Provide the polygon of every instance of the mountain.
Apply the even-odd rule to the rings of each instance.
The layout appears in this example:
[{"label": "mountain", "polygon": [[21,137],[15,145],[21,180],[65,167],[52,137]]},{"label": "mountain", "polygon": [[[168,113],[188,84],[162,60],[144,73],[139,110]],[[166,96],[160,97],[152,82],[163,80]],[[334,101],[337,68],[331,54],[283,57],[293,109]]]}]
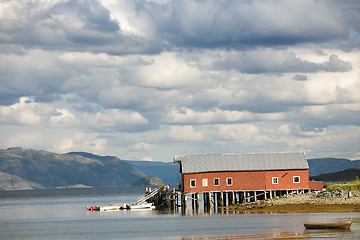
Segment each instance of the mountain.
[{"label": "mountain", "polygon": [[52,188],[60,186],[66,186],[80,184],[95,187],[110,187],[129,186],[141,178],[145,176],[138,168],[125,161],[113,156],[99,156],[83,152],[64,154],[59,154],[46,151],[41,151],[30,149],[14,148],[10,148],[6,150],[0,149],[0,171],[10,175],[17,176],[26,181],[35,183],[43,186],[46,188]]},{"label": "mountain", "polygon": [[310,177],[310,180],[320,181],[329,182],[338,182],[349,181],[353,181],[359,178],[360,176],[360,169],[346,169],[346,170],[338,172],[333,173],[321,174],[317,176]]},{"label": "mountain", "polygon": [[309,176],[314,176],[322,174],[331,173],[342,171],[351,168],[360,168],[360,160],[354,160],[352,161],[347,159],[337,158],[319,158],[315,159],[310,159],[308,160],[309,168]]},{"label": "mountain", "polygon": [[7,190],[26,190],[33,189],[33,186],[30,184],[25,180],[20,177],[13,175],[7,174],[9,173],[0,172],[0,189]]},{"label": "mountain", "polygon": [[158,187],[165,184],[163,182],[159,177],[146,176],[137,181],[132,185],[137,186],[147,186]]},{"label": "mountain", "polygon": [[179,172],[179,165],[178,163],[170,162],[148,161],[130,161],[124,160],[140,169],[145,175],[150,176],[155,176],[160,178],[164,183],[164,184],[171,185],[178,185],[181,180],[181,176]]}]

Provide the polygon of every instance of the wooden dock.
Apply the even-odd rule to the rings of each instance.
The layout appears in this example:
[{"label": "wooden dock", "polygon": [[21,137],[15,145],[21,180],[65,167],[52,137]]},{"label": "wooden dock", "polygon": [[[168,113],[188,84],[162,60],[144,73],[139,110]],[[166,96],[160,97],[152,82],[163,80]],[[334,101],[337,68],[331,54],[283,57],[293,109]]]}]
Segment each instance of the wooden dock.
[{"label": "wooden dock", "polygon": [[146,188],[144,196],[145,196],[147,202],[153,203],[156,209],[166,209],[164,208],[176,209],[180,208],[185,213],[190,207],[195,212],[199,212],[201,204],[203,207],[203,212],[209,213],[210,212],[217,212],[218,208],[238,204],[245,204],[258,201],[259,200],[270,199],[286,195],[303,194],[313,191],[309,189],[285,190],[280,190],[248,191],[250,190],[242,191],[226,191],[218,192],[184,193],[174,188],[172,189],[168,186],[162,186],[158,189]]}]

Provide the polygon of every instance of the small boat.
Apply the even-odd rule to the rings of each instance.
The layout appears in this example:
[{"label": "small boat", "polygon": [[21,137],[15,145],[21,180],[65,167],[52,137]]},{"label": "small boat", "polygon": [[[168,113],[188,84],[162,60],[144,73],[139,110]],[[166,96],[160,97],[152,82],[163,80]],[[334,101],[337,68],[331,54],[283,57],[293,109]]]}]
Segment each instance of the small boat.
[{"label": "small boat", "polygon": [[114,211],[124,209],[126,209],[126,206],[122,205],[110,205],[106,206],[102,206],[98,208],[100,208],[100,211]]},{"label": "small boat", "polygon": [[127,205],[109,205],[107,206],[89,206],[87,207],[87,211],[114,211],[118,210],[127,209],[126,206]]},{"label": "small boat", "polygon": [[305,223],[304,226],[307,229],[349,229],[352,223],[352,221],[344,221],[346,222],[328,223]]},{"label": "small boat", "polygon": [[152,203],[143,203],[139,204],[127,205],[128,210],[129,209],[134,209],[132,210],[138,209],[147,210],[151,210],[155,209],[155,206],[152,205]]}]

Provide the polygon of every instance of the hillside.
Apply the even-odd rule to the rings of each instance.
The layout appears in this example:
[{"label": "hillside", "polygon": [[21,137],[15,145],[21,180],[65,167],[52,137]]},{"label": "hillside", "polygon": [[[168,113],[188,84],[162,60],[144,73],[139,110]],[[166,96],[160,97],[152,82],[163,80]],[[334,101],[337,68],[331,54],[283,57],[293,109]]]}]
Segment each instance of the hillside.
[{"label": "hillside", "polygon": [[178,185],[181,180],[181,176],[179,172],[179,163],[169,162],[147,161],[126,161],[140,169],[145,175],[150,176],[155,176],[160,178],[164,183],[164,184],[173,185]]},{"label": "hillside", "polygon": [[352,168],[360,168],[360,160],[356,160],[352,161],[347,159],[337,158],[320,158],[316,159],[310,159],[308,160],[309,168],[309,176],[314,176],[322,174],[331,173],[342,171]]},{"label": "hillside", "polygon": [[346,170],[338,172],[333,173],[321,174],[317,176],[314,176],[310,177],[310,180],[320,181],[329,182],[337,182],[352,181],[357,180],[360,176],[360,169],[346,169]]},{"label": "hillside", "polygon": [[[108,156],[104,157],[86,153],[80,153],[58,154],[45,151],[41,151],[30,149],[14,148],[10,148],[6,150],[0,149],[0,171],[11,175],[19,177],[27,182],[32,182],[43,186],[46,188],[52,188],[60,186],[66,186],[80,184],[95,187],[112,187],[129,186],[146,175],[139,170],[139,169],[129,163],[122,160],[116,157]],[[5,189],[2,185],[0,189]]]},{"label": "hillside", "polygon": [[9,173],[0,172],[0,189],[7,190],[26,190],[33,189],[33,186],[32,186],[25,180],[20,177],[13,175],[7,174]]}]

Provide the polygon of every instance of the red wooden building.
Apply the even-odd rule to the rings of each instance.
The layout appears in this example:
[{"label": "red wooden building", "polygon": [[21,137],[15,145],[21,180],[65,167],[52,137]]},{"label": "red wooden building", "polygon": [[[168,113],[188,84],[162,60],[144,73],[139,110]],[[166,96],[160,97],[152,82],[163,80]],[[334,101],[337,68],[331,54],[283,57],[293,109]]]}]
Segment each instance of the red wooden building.
[{"label": "red wooden building", "polygon": [[213,192],[243,192],[244,196],[246,192],[253,192],[256,201],[257,191],[262,191],[265,197],[276,195],[277,191],[302,191],[302,192],[311,190],[322,189],[324,183],[309,181],[309,169],[307,160],[304,153],[255,153],[253,154],[214,154],[192,155],[175,156],[174,161],[180,163],[180,170],[182,177],[182,192],[185,194],[190,193]]}]

